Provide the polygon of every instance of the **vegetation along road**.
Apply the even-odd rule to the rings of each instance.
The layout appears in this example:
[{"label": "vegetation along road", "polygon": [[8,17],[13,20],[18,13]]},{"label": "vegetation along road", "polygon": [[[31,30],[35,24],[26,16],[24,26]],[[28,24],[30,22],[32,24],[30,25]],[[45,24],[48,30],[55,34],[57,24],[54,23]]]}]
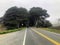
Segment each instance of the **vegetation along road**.
[{"label": "vegetation along road", "polygon": [[27,29],[15,32],[7,34],[3,34],[6,36],[2,37],[4,36],[0,37],[0,45],[60,45],[60,34],[56,34],[45,30],[37,30],[33,28],[27,28]]}]

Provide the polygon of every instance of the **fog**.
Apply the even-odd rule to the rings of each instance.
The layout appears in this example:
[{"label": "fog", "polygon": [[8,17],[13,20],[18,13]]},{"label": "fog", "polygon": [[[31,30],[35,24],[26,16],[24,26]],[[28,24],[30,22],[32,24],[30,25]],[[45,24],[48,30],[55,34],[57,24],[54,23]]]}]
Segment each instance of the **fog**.
[{"label": "fog", "polygon": [[42,8],[47,10],[49,15],[51,16],[46,20],[50,20],[52,23],[53,24],[57,25],[58,24],[58,20],[60,17],[60,0],[7,0],[3,1],[5,0],[0,0],[0,17],[2,17],[5,13],[8,8],[15,6],[20,7],[24,7],[28,9],[28,10],[33,7],[42,7]]}]

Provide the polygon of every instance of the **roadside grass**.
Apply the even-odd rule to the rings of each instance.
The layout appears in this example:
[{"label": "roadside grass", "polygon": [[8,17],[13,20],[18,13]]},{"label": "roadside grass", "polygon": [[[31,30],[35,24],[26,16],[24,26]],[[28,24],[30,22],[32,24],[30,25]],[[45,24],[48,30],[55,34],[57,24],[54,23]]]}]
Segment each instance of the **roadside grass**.
[{"label": "roadside grass", "polygon": [[56,29],[48,28],[38,28],[40,31],[42,29],[48,31],[58,33],[60,33],[60,30]]},{"label": "roadside grass", "polygon": [[14,32],[19,31],[25,29],[25,27],[21,27],[23,28],[16,29],[8,30],[0,31],[0,34],[4,34]]}]

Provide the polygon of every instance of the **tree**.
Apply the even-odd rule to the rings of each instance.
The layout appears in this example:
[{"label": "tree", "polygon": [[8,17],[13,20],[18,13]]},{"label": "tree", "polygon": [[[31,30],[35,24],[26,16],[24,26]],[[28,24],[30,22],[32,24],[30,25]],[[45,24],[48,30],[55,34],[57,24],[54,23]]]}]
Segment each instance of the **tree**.
[{"label": "tree", "polygon": [[[26,27],[31,26],[38,26],[36,27],[43,26],[41,27],[47,26],[47,27],[50,26],[50,23],[49,21],[46,21],[46,18],[50,16],[48,15],[47,10],[43,9],[39,7],[34,7],[29,10],[31,11],[29,11],[25,8],[22,7],[18,8],[15,6],[16,7],[12,7],[7,10],[3,18],[3,23],[7,28],[8,29],[12,29],[21,27],[23,25],[24,26],[28,26]],[[48,24],[49,24],[49,25],[48,25]]]},{"label": "tree", "polygon": [[[31,16],[30,17],[30,21],[31,19],[30,23],[31,21],[36,27],[39,23],[40,21],[41,25],[47,17],[49,17],[48,13],[46,12],[48,11],[39,7],[34,7],[32,8],[31,8],[29,12]],[[43,25],[44,25],[44,24],[43,23]]]},{"label": "tree", "polygon": [[37,27],[51,27],[52,25],[48,20],[44,20],[44,22],[43,20],[41,24],[41,21],[38,21]]},{"label": "tree", "polygon": [[51,27],[53,25],[47,20],[45,20],[44,27]]},{"label": "tree", "polygon": [[19,9],[15,6],[16,7],[12,7],[7,10],[4,16],[3,21],[4,25],[8,28],[10,29],[11,28],[17,27],[15,25],[17,24],[16,17],[18,10]]},{"label": "tree", "polygon": [[[22,24],[25,25],[23,24],[27,25],[25,23],[28,19],[28,15],[29,17],[27,9],[22,7],[18,9],[17,21],[21,24]],[[22,22],[23,23],[21,23],[21,22]],[[18,25],[19,25],[19,24],[18,23]]]},{"label": "tree", "polygon": [[8,29],[13,28],[18,28],[22,25],[23,21],[23,20],[27,20],[28,19],[27,16],[28,18],[28,13],[27,9],[23,8],[18,8],[15,6],[16,7],[12,7],[7,10],[4,16],[3,21],[4,24]]}]

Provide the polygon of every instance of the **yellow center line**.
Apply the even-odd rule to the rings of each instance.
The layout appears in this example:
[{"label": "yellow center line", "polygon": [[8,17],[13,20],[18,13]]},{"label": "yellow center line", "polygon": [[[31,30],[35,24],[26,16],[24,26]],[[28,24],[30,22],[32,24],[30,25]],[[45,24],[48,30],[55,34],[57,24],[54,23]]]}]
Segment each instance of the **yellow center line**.
[{"label": "yellow center line", "polygon": [[60,43],[59,43],[56,41],[52,39],[41,33],[33,29],[32,30],[41,36],[47,39],[51,42],[55,44],[56,45],[60,45]]}]

